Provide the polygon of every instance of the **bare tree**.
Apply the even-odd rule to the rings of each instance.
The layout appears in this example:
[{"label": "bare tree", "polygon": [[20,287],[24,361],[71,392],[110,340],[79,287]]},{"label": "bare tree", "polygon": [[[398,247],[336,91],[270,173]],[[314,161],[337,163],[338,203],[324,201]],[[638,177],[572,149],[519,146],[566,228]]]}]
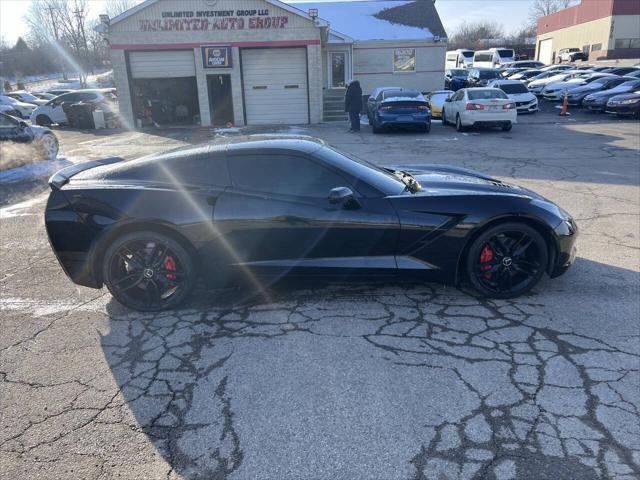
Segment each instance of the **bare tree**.
[{"label": "bare tree", "polygon": [[452,48],[484,48],[483,40],[496,39],[501,39],[505,37],[503,26],[495,22],[480,21],[470,23],[466,22],[462,22],[456,31],[451,37],[449,42]]},{"label": "bare tree", "polygon": [[138,4],[139,4],[141,0],[110,0],[107,4],[106,8],[104,12],[97,12],[100,13],[106,13],[111,19],[119,15],[125,11],[132,8]]},{"label": "bare tree", "polygon": [[569,7],[573,3],[573,0],[534,0],[530,8],[529,17],[532,25],[536,25],[539,17],[548,15]]}]

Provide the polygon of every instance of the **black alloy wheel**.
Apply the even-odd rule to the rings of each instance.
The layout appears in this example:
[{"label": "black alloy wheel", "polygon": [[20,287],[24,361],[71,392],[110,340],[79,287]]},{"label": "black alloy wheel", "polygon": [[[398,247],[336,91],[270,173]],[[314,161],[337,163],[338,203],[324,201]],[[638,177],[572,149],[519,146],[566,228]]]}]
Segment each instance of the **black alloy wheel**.
[{"label": "black alloy wheel", "polygon": [[107,250],[103,264],[103,277],[106,285],[113,296],[122,304],[131,309],[142,311],[158,311],[178,306],[187,296],[193,285],[195,275],[193,261],[185,248],[172,238],[155,232],[135,232],[116,239]]},{"label": "black alloy wheel", "polygon": [[527,292],[538,283],[546,270],[548,262],[548,247],[543,237],[534,229],[525,224],[517,223],[505,223],[489,229],[476,239],[469,250],[466,263],[468,278],[475,289],[484,296],[495,298],[514,298]]}]

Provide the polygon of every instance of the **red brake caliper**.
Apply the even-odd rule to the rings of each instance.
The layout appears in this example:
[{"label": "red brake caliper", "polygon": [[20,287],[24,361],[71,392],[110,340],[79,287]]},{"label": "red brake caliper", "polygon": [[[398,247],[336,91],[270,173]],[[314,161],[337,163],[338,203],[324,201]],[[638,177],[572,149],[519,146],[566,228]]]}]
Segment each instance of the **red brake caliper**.
[{"label": "red brake caliper", "polygon": [[[164,268],[167,270],[171,271],[175,271],[176,269],[176,264],[175,259],[171,256],[167,256],[164,263]],[[176,279],[176,275],[170,274],[166,274],[166,278],[171,280],[175,280]]]},{"label": "red brake caliper", "polygon": [[[494,259],[494,254],[493,250],[488,246],[490,245],[485,245],[481,252],[480,257],[480,263],[482,264],[490,261]],[[492,268],[490,265],[482,265],[480,269],[484,271],[489,270]],[[489,281],[492,277],[492,273],[485,273],[484,276]]]}]

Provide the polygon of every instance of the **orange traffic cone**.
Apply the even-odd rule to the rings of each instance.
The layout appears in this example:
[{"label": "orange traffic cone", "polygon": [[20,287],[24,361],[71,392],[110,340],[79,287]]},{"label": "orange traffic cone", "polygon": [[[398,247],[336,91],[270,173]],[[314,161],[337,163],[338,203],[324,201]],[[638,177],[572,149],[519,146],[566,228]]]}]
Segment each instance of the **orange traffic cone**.
[{"label": "orange traffic cone", "polygon": [[564,116],[568,116],[569,114],[567,110],[568,110],[568,104],[567,95],[564,95],[563,98],[562,108],[560,113],[559,114],[559,115]]}]

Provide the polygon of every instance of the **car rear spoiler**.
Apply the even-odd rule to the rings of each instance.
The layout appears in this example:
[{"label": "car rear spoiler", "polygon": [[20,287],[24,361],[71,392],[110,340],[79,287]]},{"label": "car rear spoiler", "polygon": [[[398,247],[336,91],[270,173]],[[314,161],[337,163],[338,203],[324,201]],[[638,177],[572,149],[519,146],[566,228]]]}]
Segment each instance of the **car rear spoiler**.
[{"label": "car rear spoiler", "polygon": [[108,158],[72,165],[57,172],[49,179],[49,184],[52,190],[60,190],[70,179],[70,178],[79,173],[96,167],[120,162],[124,160],[122,157],[108,157]]}]

